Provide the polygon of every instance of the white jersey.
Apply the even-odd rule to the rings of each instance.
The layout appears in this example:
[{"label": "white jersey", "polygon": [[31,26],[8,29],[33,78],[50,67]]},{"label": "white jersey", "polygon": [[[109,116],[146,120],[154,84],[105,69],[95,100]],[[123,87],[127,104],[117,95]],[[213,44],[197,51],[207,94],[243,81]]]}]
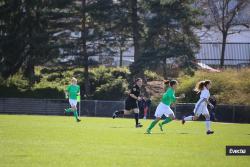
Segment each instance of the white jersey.
[{"label": "white jersey", "polygon": [[199,101],[195,104],[195,108],[194,111],[195,115],[199,116],[201,114],[209,114],[207,107],[207,102],[206,102],[209,98],[210,97],[210,93],[208,89],[205,87],[201,92]]}]

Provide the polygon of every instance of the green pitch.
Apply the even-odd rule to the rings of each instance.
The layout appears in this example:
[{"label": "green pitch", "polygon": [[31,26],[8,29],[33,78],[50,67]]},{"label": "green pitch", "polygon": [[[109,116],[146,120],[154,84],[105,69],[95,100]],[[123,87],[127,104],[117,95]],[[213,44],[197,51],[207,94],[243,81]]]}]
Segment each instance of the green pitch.
[{"label": "green pitch", "polygon": [[250,124],[231,124],[213,123],[212,126],[215,131],[214,135],[207,136],[205,133],[205,127],[204,122],[187,122],[184,126],[178,121],[174,121],[165,126],[165,130],[162,134],[157,126],[152,130],[153,134],[149,135],[144,134],[146,128],[151,122],[142,120],[144,127],[140,129],[134,128],[134,120],[130,119],[90,118],[82,118],[82,122],[76,123],[73,117],[59,116],[36,116],[14,115],[0,115],[0,167],[34,167],[38,166],[45,167],[119,167],[168,167],[182,166],[185,167],[193,166],[202,167],[236,167],[243,167],[250,166],[250,156],[232,157],[225,156],[225,145],[250,145]]}]

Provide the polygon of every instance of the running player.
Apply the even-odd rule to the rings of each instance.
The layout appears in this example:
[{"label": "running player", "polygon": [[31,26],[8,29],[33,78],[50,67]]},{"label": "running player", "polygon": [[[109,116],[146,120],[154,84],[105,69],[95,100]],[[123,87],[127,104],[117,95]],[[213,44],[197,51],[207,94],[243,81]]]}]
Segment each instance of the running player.
[{"label": "running player", "polygon": [[180,99],[185,97],[185,95],[183,94],[179,97],[175,97],[175,91],[177,87],[178,83],[176,80],[165,80],[165,85],[168,85],[167,91],[163,94],[160,104],[157,107],[155,114],[156,119],[151,123],[146,131],[147,134],[151,134],[151,131],[154,126],[160,121],[162,116],[165,115],[166,117],[166,119],[158,124],[160,128],[161,131],[163,131],[163,125],[164,125],[170,122],[175,119],[175,116],[171,108],[170,107],[172,103],[176,102],[176,99]]},{"label": "running player", "polygon": [[207,106],[208,105],[210,105],[211,108],[215,107],[209,102],[210,93],[209,90],[210,89],[212,85],[210,80],[204,80],[206,81],[201,81],[197,83],[195,88],[194,91],[198,92],[196,93],[201,93],[199,101],[195,104],[194,112],[194,116],[183,117],[182,124],[185,124],[185,121],[188,121],[197,120],[201,114],[206,118],[206,128],[207,132],[205,132],[209,135],[214,133],[215,132],[210,129],[211,124],[209,112]]},{"label": "running player", "polygon": [[73,112],[75,118],[77,122],[80,122],[81,121],[78,116],[77,109],[77,95],[81,94],[80,93],[80,87],[81,86],[77,85],[77,79],[73,77],[71,81],[72,83],[68,86],[67,87],[66,91],[66,95],[69,99],[69,102],[71,107],[67,109],[65,109],[65,111],[66,113]]},{"label": "running player", "polygon": [[115,111],[113,114],[113,119],[120,115],[128,115],[134,113],[135,123],[136,123],[135,126],[137,128],[143,127],[142,126],[139,122],[139,114],[138,101],[141,100],[140,93],[140,89],[142,85],[142,80],[141,78],[137,78],[135,82],[135,84],[130,91],[128,96],[125,102],[125,109],[123,110]]}]

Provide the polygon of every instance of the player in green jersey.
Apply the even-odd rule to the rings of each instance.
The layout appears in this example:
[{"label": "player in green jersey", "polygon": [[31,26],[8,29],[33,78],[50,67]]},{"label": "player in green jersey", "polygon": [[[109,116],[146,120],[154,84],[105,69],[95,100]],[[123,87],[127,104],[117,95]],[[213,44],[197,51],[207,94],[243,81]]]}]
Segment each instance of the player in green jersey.
[{"label": "player in green jersey", "polygon": [[147,134],[151,134],[151,129],[160,121],[162,116],[165,115],[166,117],[166,119],[162,122],[159,123],[159,128],[160,126],[161,131],[163,131],[163,125],[168,123],[175,119],[175,116],[171,108],[170,107],[172,103],[176,102],[176,99],[180,99],[185,97],[185,95],[183,94],[179,97],[175,97],[175,91],[177,87],[178,83],[176,80],[166,80],[168,81],[164,81],[166,85],[168,85],[167,91],[163,94],[160,104],[157,107],[155,114],[156,119],[150,124],[146,132]]},{"label": "player in green jersey", "polygon": [[81,86],[77,85],[77,79],[73,77],[71,81],[72,82],[71,84],[67,86],[66,91],[66,95],[69,99],[69,102],[71,107],[67,109],[65,109],[65,111],[66,113],[73,112],[75,118],[77,122],[80,122],[81,121],[78,116],[77,109],[77,96],[80,95],[80,87]]}]

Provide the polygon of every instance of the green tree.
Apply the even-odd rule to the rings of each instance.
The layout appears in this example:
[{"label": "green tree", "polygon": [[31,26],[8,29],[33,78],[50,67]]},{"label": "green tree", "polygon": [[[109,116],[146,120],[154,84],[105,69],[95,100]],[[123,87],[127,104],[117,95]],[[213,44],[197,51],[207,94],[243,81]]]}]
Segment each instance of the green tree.
[{"label": "green tree", "polygon": [[37,0],[1,0],[0,3],[0,43],[1,67],[0,71],[3,77],[8,77],[21,69],[24,71],[24,75],[31,81],[35,80],[34,79],[34,66],[39,65],[45,63],[56,55],[58,55],[55,41],[52,40],[53,33],[57,27],[54,26],[58,24],[52,24],[57,20],[63,16],[61,11],[68,5],[72,2],[69,0],[47,0],[43,1]]},{"label": "green tree", "polygon": [[148,1],[144,3],[145,8],[147,9],[147,13],[145,13],[145,21],[146,33],[142,56],[138,62],[133,65],[132,70],[133,73],[137,73],[145,69],[157,69],[160,65],[165,73],[166,76],[166,63],[167,59],[172,58],[179,62],[179,66],[186,68],[191,67],[193,63],[195,50],[199,47],[199,42],[192,30],[194,28],[200,26],[200,22],[196,19],[200,12],[192,7],[193,1],[189,0],[189,1],[176,0],[168,1],[154,0],[152,1]]}]

